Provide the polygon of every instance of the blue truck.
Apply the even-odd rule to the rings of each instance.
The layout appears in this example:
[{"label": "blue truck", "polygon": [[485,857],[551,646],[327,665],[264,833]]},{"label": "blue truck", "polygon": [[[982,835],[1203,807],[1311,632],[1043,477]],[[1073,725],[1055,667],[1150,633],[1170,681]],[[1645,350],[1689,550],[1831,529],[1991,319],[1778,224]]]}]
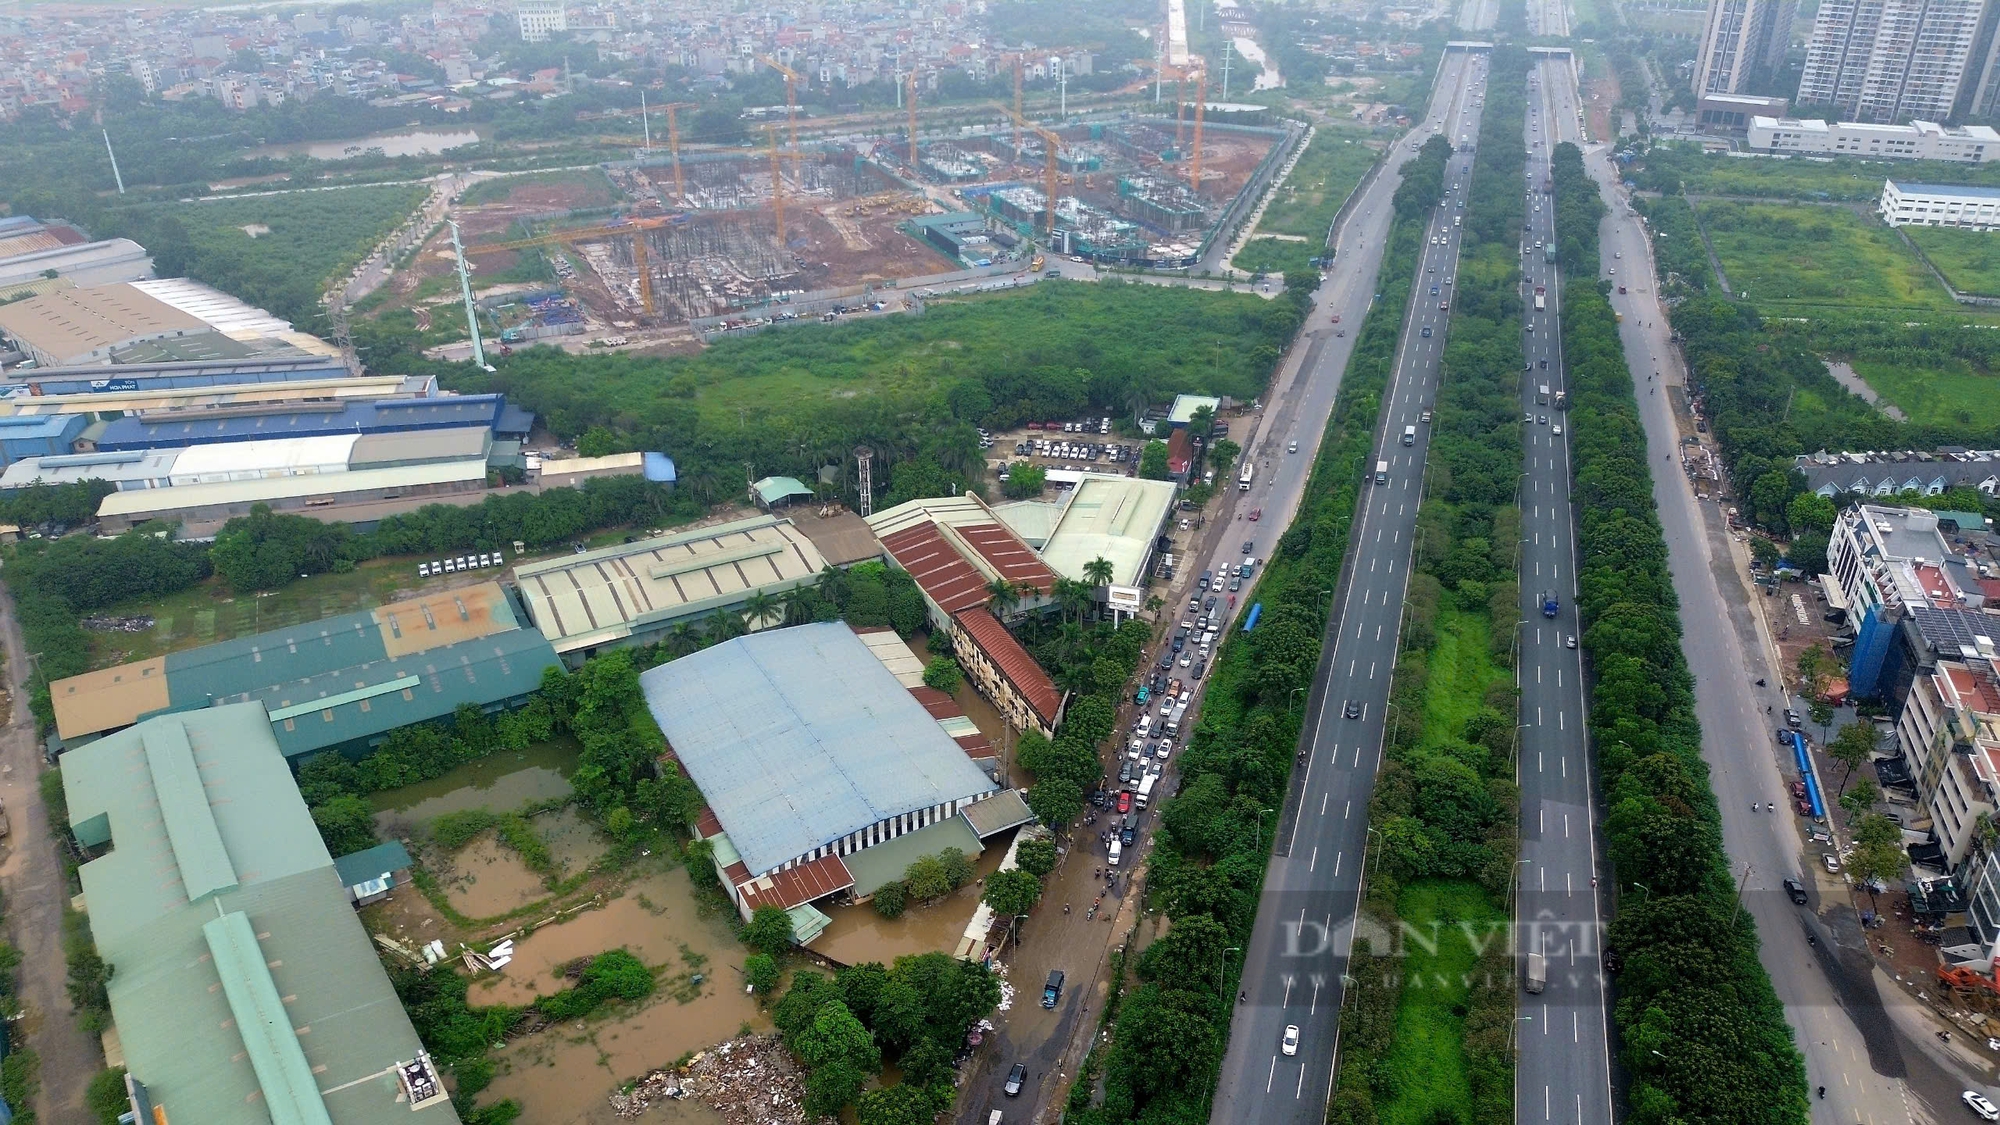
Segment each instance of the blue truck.
[{"label": "blue truck", "polygon": [[1552,591],[1544,591],[1541,596],[1541,605],[1542,613],[1545,618],[1555,618],[1559,611],[1559,599],[1556,593]]}]

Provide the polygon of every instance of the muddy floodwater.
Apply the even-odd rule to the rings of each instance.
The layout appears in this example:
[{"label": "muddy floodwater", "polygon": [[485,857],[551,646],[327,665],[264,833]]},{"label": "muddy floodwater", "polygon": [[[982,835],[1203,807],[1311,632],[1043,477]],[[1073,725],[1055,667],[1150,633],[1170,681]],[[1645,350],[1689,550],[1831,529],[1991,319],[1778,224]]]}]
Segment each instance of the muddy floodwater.
[{"label": "muddy floodwater", "polygon": [[302,154],[316,160],[335,161],[364,155],[370,150],[379,149],[387,157],[430,155],[444,152],[450,149],[480,143],[479,133],[469,129],[446,131],[417,129],[372,135],[358,139],[266,145],[251,150],[244,155],[252,158],[261,157],[282,158]]},{"label": "muddy floodwater", "polygon": [[926,906],[913,905],[896,919],[885,919],[869,904],[832,907],[820,904],[831,920],[827,929],[808,946],[812,951],[846,966],[874,961],[889,964],[901,956],[931,952],[953,953],[983,894],[983,879],[997,869],[1011,842],[1010,832],[990,837],[983,852],[975,858],[976,880],[937,903]]},{"label": "muddy floodwater", "polygon": [[[620,898],[517,940],[513,961],[501,972],[473,982],[468,998],[473,1005],[521,1004],[564,987],[560,967],[575,959],[623,946],[658,971],[660,986],[653,997],[621,1018],[565,1023],[514,1043],[492,1055],[501,1072],[481,1101],[512,1097],[525,1108],[521,1121],[552,1125],[614,1121],[607,1099],[622,1083],[739,1034],[743,1028],[764,1029],[769,1021],[744,988],[741,967],[746,952],[722,916],[698,917],[686,871],[678,867],[634,881]],[[689,1100],[655,1107],[639,1120],[706,1125],[720,1118]]]},{"label": "muddy floodwater", "polygon": [[473,919],[493,918],[548,896],[549,892],[542,877],[530,870],[516,852],[500,843],[495,833],[489,830],[473,840],[453,856],[451,871],[438,873],[448,900],[457,911]]},{"label": "muddy floodwater", "polygon": [[433,780],[379,793],[372,796],[378,833],[388,839],[400,838],[443,814],[477,808],[503,812],[517,809],[524,804],[567,795],[571,791],[568,779],[581,748],[573,739],[561,738],[520,751],[503,751],[458,767]]}]

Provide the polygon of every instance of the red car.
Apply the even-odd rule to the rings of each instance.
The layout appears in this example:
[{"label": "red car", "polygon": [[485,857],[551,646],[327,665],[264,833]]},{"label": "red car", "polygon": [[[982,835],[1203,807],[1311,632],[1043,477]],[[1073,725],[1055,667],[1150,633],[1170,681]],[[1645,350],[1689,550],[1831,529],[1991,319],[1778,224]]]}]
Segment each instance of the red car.
[{"label": "red car", "polygon": [[1800,816],[1809,818],[1813,816],[1813,810],[1810,800],[1802,797],[1797,799],[1796,804],[1798,812]]},{"label": "red car", "polygon": [[1120,815],[1131,812],[1132,798],[1132,793],[1129,791],[1122,791],[1118,793],[1117,806],[1117,810]]},{"label": "red car", "polygon": [[1253,522],[1260,520],[1261,516],[1261,508],[1255,508],[1248,514],[1248,519]]}]

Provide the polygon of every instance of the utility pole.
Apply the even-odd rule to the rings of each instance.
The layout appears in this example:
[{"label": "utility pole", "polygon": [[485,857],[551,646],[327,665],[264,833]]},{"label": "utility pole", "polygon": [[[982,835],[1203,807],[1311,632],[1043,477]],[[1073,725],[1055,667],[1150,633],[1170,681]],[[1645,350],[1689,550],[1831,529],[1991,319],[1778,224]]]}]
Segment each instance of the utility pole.
[{"label": "utility pole", "polygon": [[1732,929],[1740,916],[1741,906],[1744,892],[1748,878],[1755,868],[1746,862],[1742,876],[1739,880],[1731,922]]},{"label": "utility pole", "polygon": [[484,354],[473,296],[469,278],[469,269],[465,260],[459,226],[456,221],[447,219],[447,223],[451,230],[452,241],[471,341],[473,360],[482,369],[489,371],[494,370],[486,361]]},{"label": "utility pole", "polygon": [[103,131],[103,136],[117,188],[119,195],[125,194],[125,186],[122,181],[122,175],[116,162],[115,154],[108,136],[108,128]]}]

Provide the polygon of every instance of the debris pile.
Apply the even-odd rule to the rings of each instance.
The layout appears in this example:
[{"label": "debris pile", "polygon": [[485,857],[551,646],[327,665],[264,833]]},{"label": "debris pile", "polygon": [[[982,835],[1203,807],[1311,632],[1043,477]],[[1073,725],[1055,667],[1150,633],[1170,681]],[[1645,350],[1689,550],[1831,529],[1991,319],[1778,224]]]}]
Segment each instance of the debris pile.
[{"label": "debris pile", "polygon": [[695,1056],[685,1068],[651,1071],[629,1091],[611,1095],[610,1102],[620,1118],[638,1117],[658,1100],[691,1096],[718,1112],[728,1125],[806,1125],[811,1120],[804,1110],[805,1072],[775,1034],[736,1038]]}]

